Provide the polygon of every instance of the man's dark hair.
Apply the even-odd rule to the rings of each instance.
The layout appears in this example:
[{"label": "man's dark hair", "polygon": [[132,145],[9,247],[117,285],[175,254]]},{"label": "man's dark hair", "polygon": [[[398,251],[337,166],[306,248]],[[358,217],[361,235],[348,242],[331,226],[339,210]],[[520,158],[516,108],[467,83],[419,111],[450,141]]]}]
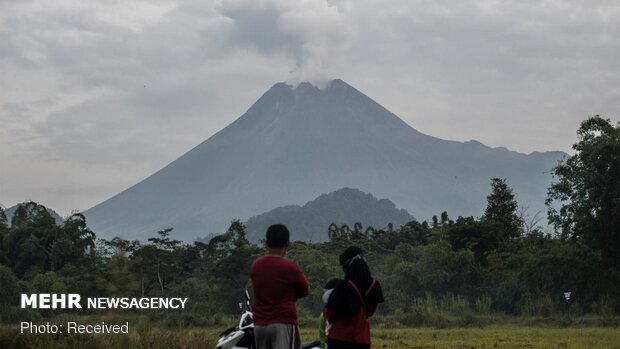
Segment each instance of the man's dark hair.
[{"label": "man's dark hair", "polygon": [[270,226],[267,230],[266,235],[266,243],[267,247],[272,248],[281,248],[285,247],[289,243],[290,235],[289,231],[285,225],[281,224],[275,224]]}]

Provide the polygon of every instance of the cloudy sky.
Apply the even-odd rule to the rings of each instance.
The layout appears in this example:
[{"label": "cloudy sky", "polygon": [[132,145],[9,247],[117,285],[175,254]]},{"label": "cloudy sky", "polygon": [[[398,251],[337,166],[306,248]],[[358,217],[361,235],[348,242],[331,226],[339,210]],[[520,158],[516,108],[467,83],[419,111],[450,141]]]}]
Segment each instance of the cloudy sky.
[{"label": "cloudy sky", "polygon": [[66,0],[62,1],[0,0],[0,202],[7,207],[25,200],[35,200],[66,215],[73,209],[85,210],[150,175],[236,119],[275,82],[321,81],[340,77],[405,120],[419,131],[445,139],[464,141],[476,139],[490,146],[504,146],[520,152],[551,150],[570,151],[580,120],[598,113],[617,122],[620,116],[620,3],[614,0],[571,1],[505,0],[396,0],[390,1],[368,0]]}]

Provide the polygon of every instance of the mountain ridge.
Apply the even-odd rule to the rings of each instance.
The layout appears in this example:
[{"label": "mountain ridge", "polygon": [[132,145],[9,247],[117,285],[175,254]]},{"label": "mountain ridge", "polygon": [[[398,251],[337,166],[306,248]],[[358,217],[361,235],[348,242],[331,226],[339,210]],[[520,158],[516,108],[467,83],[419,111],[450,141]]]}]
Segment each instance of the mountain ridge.
[{"label": "mountain ridge", "polygon": [[180,238],[188,239],[224,231],[233,218],[245,219],[279,206],[303,203],[319,195],[345,187],[354,187],[381,197],[385,197],[423,219],[444,210],[456,215],[478,215],[482,209],[491,177],[506,178],[523,204],[543,203],[550,176],[548,172],[560,156],[555,153],[528,155],[508,150],[494,149],[484,145],[444,140],[419,132],[382,106],[341,80],[334,80],[322,90],[308,83],[302,83],[295,87],[282,83],[275,84],[267,91],[241,116],[224,128],[149,177],[85,212],[93,228],[104,236],[119,235],[141,238],[167,227],[174,227]]},{"label": "mountain ridge", "polygon": [[372,226],[378,229],[385,227],[391,222],[396,228],[415,219],[406,210],[397,208],[395,204],[388,199],[378,199],[370,193],[365,193],[355,188],[342,188],[335,191],[321,195],[301,205],[288,205],[275,208],[269,211],[249,218],[245,223],[247,236],[250,241],[257,242],[263,239],[267,228],[276,222],[287,225],[291,233],[291,240],[295,241],[299,240],[319,242],[328,240],[328,227],[332,222],[338,225],[347,224],[351,229],[356,222],[362,223],[364,227]]}]

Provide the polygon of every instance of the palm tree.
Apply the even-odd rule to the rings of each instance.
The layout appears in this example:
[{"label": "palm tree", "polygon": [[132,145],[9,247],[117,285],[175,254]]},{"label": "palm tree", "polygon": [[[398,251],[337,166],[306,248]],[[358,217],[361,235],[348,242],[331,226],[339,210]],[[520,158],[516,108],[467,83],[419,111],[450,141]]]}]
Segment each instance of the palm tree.
[{"label": "palm tree", "polygon": [[336,223],[331,223],[328,228],[328,238],[332,241],[336,240],[340,238],[340,230]]}]

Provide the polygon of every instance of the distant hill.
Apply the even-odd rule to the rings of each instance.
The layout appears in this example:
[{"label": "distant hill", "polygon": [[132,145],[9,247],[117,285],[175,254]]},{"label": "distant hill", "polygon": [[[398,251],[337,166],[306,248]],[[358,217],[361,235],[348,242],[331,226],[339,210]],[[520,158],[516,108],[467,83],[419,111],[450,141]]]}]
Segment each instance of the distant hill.
[{"label": "distant hill", "polygon": [[89,225],[99,236],[107,238],[120,234],[129,239],[145,240],[161,229],[173,227],[177,239],[190,241],[199,236],[224,232],[234,217],[244,220],[277,207],[293,204],[300,205],[318,196],[344,187],[355,188],[392,201],[422,220],[446,210],[451,216],[479,216],[483,212],[492,177],[506,178],[520,205],[529,207],[532,212],[545,209],[544,203],[551,180],[550,169],[567,154],[559,152],[523,154],[503,148],[492,148],[475,141],[462,142],[443,140],[417,131],[394,114],[342,80],[333,80],[323,89],[306,82],[295,86],[277,83],[255,102],[245,114],[208,139],[141,182],[84,212]]},{"label": "distant hill", "polygon": [[404,224],[414,219],[406,210],[397,208],[393,202],[387,199],[378,199],[357,189],[343,188],[328,194],[324,194],[302,206],[294,205],[279,207],[265,213],[252,217],[245,222],[248,239],[254,242],[264,239],[265,230],[272,224],[281,223],[287,225],[291,233],[291,240],[296,241],[320,242],[327,240],[328,227],[331,223],[346,224],[352,229],[354,223],[359,222],[365,227],[370,226],[381,229],[391,223],[396,227]]},{"label": "distant hill", "polygon": [[[13,206],[6,209],[5,212],[8,224],[10,225],[14,214],[17,209],[21,204],[18,204]],[[56,212],[52,209],[48,208],[46,208],[48,213],[53,217],[56,222],[57,225],[61,225],[64,224],[64,219]]]}]

